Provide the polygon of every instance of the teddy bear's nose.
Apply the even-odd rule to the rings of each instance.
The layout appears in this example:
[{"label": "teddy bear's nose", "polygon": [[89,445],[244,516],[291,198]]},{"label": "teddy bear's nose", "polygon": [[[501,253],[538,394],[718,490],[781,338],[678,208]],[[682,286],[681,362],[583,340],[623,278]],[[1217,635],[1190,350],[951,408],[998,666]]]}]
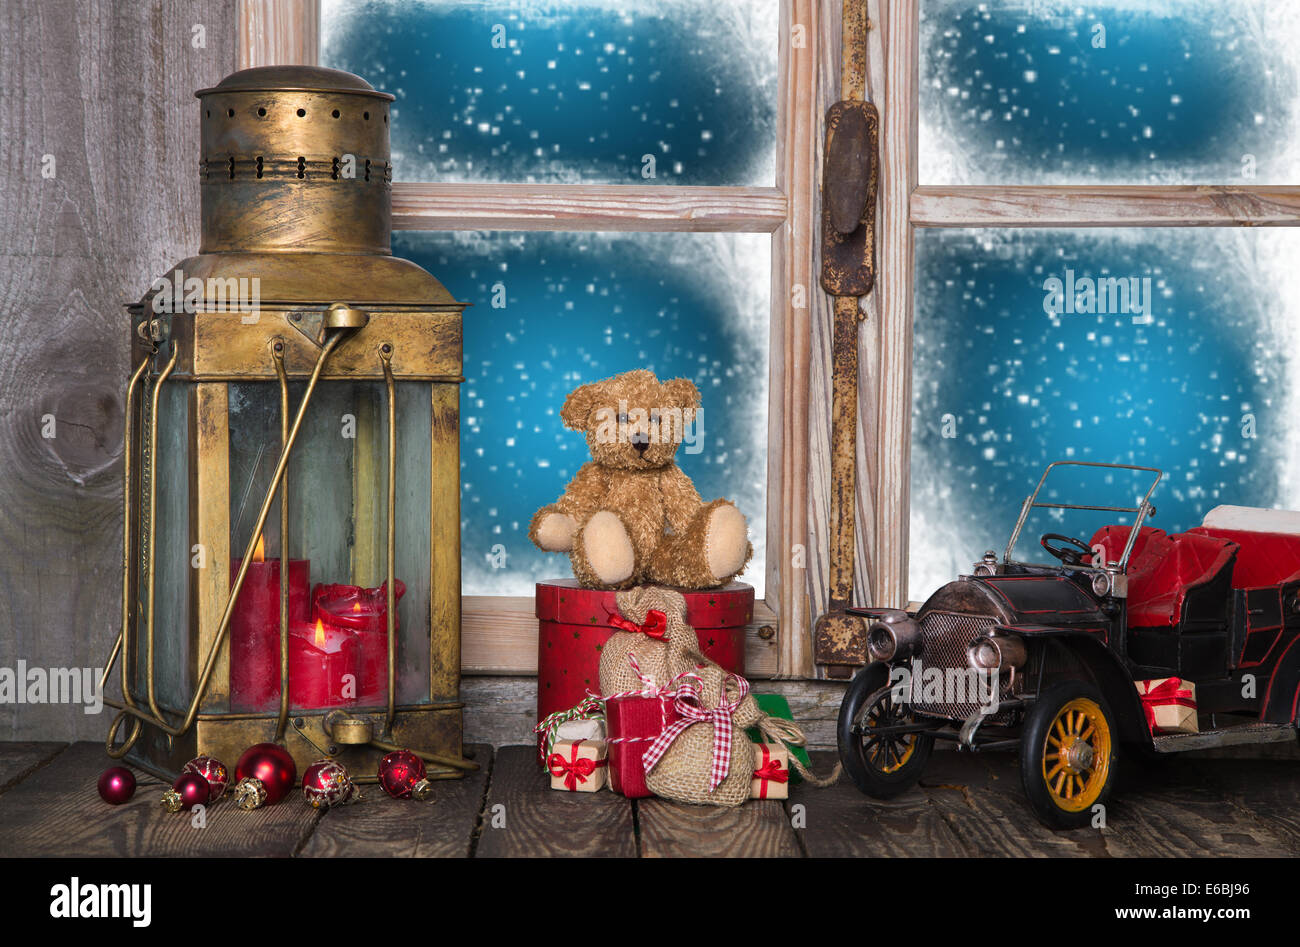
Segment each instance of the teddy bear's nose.
[{"label": "teddy bear's nose", "polygon": [[647,434],[643,433],[636,433],[630,436],[630,443],[639,453],[644,454],[650,445],[650,440]]}]

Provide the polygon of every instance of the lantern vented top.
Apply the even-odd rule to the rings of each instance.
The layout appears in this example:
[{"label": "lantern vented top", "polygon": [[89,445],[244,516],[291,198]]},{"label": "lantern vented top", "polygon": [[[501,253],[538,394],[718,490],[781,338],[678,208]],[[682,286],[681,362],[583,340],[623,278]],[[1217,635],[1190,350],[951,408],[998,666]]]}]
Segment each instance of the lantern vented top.
[{"label": "lantern vented top", "polygon": [[201,147],[200,166],[203,236],[201,252],[291,251],[389,253],[391,231],[390,94],[379,92],[359,77],[338,70],[304,66],[270,66],[237,71],[215,86],[195,93],[201,102]]}]

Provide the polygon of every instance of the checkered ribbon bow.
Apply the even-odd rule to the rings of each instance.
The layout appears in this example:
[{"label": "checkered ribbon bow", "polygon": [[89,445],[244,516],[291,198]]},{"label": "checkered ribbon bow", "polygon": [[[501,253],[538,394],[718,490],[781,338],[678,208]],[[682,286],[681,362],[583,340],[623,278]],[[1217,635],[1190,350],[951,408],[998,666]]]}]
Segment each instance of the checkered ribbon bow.
[{"label": "checkered ribbon bow", "polygon": [[[728,775],[733,734],[732,715],[749,692],[749,684],[744,678],[728,673],[718,707],[706,710],[701,705],[699,678],[692,677],[682,682],[673,706],[680,718],[665,728],[643,756],[644,772],[649,773],[664,755],[675,740],[688,728],[697,723],[711,723],[713,727],[713,743],[710,772],[709,792],[713,792]],[[734,681],[737,688],[737,695],[734,701],[726,701],[726,681]]]}]

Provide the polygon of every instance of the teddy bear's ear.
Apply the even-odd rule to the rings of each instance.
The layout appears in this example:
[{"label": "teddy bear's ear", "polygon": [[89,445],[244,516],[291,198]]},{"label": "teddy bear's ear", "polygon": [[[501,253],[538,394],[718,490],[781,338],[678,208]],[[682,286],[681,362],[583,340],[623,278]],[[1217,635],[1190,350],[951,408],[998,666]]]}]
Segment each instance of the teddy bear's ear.
[{"label": "teddy bear's ear", "polygon": [[678,378],[667,381],[662,385],[672,404],[682,407],[683,420],[689,421],[693,419],[697,410],[701,405],[701,397],[698,389],[690,380],[683,378]]},{"label": "teddy bear's ear", "polygon": [[578,387],[569,393],[560,411],[560,417],[565,426],[572,430],[582,431],[586,429],[588,420],[596,398],[598,394],[596,383],[590,383]]}]

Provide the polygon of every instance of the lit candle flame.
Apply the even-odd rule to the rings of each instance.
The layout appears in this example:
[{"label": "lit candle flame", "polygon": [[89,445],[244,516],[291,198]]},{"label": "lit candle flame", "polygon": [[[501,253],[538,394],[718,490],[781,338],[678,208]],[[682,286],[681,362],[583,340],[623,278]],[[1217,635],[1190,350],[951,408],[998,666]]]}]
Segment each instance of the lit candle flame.
[{"label": "lit candle flame", "polygon": [[361,603],[359,601],[355,602],[354,601],[353,610],[354,613],[361,613],[362,609]]},{"label": "lit candle flame", "polygon": [[317,619],[315,627],[315,643],[318,648],[323,648],[325,644],[325,633],[321,619]]},{"label": "lit candle flame", "polygon": [[259,536],[258,542],[253,555],[253,562],[264,562],[264,536]]}]

